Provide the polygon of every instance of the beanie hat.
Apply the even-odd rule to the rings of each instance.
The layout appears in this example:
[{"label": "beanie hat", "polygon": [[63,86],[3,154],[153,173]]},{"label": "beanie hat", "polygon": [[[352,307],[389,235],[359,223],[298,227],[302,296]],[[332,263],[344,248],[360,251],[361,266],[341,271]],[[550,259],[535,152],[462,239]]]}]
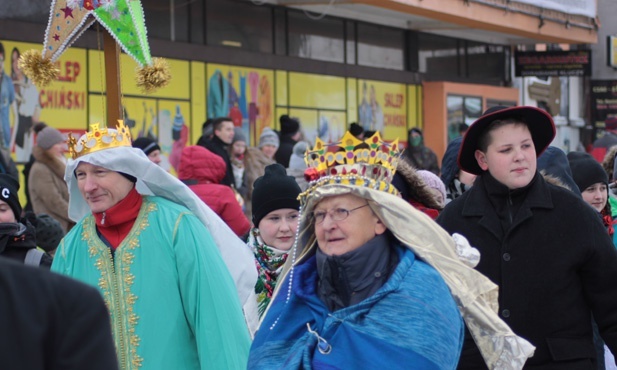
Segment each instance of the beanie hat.
[{"label": "beanie hat", "polygon": [[37,145],[41,148],[45,150],[49,149],[56,144],[64,142],[65,138],[63,134],[58,130],[49,126],[45,126],[37,135]]},{"label": "beanie hat", "polygon": [[292,154],[291,154],[288,168],[292,169],[296,169],[303,170],[307,168],[307,165],[304,159],[305,153],[308,147],[308,143],[304,141],[298,141],[294,146],[292,150]]},{"label": "beanie hat", "polygon": [[364,132],[364,130],[361,126],[354,122],[350,124],[349,132],[354,136],[356,136],[356,137],[360,135]]},{"label": "beanie hat", "polygon": [[436,189],[441,193],[443,197],[444,202],[446,198],[446,190],[444,184],[438,176],[431,172],[426,170],[418,170],[417,172],[429,188]]},{"label": "beanie hat", "polygon": [[264,175],[255,180],[253,188],[252,201],[253,223],[255,227],[258,227],[261,220],[269,213],[276,210],[288,208],[293,209],[299,209],[300,205],[298,198],[301,190],[294,177],[287,175],[285,169],[282,165],[276,163],[266,166]]},{"label": "beanie hat", "polygon": [[261,149],[263,146],[268,145],[272,145],[276,147],[277,148],[279,147],[280,141],[278,136],[276,132],[274,132],[271,128],[265,127],[267,128],[264,128],[261,134],[259,139],[259,143],[258,147]]},{"label": "beanie hat", "polygon": [[158,145],[156,141],[150,138],[146,137],[142,137],[135,139],[132,144],[133,147],[141,149],[146,155],[148,155],[154,151],[157,150],[161,150],[160,146]]},{"label": "beanie hat", "polygon": [[20,187],[19,183],[12,177],[6,174],[0,174],[0,200],[6,202],[14,213],[16,220],[18,220],[21,218],[22,208],[18,196],[18,191]]},{"label": "beanie hat", "polygon": [[300,124],[297,120],[292,118],[287,115],[282,115],[279,120],[280,124],[280,129],[281,135],[293,135],[298,132],[300,128]]},{"label": "beanie hat", "polygon": [[555,177],[563,184],[567,186],[573,193],[580,195],[580,191],[578,190],[578,186],[574,181],[570,165],[565,152],[559,148],[554,146],[550,146],[537,158],[537,168],[538,172]]},{"label": "beanie hat", "polygon": [[36,223],[36,245],[48,252],[55,250],[59,244],[64,235],[64,232],[61,225],[57,220],[46,214],[40,214],[36,216],[35,224]]},{"label": "beanie hat", "polygon": [[232,143],[232,144],[236,142],[241,141],[246,143],[247,141],[243,131],[240,127],[234,127],[234,137]]},{"label": "beanie hat", "polygon": [[569,152],[567,156],[572,172],[573,178],[579,189],[582,192],[591,185],[598,183],[603,183],[608,185],[608,175],[601,165],[589,153],[583,152]]}]

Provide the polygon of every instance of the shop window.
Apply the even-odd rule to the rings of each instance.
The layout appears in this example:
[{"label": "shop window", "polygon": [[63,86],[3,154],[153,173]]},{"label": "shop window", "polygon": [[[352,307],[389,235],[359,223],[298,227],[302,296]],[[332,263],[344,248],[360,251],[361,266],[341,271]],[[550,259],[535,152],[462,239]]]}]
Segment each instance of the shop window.
[{"label": "shop window", "polygon": [[449,94],[447,97],[447,110],[448,114],[447,118],[448,136],[448,142],[460,136],[465,126],[469,126],[478,118],[482,115],[482,98],[480,97],[455,95]]},{"label": "shop window", "polygon": [[504,46],[479,43],[471,41],[466,42],[467,67],[468,77],[473,78],[496,78],[500,80],[503,80],[505,76],[505,71],[504,67],[505,63],[505,59]]},{"label": "shop window", "polygon": [[357,59],[359,65],[402,70],[404,69],[404,31],[400,29],[396,29],[383,26],[361,23],[357,23]]},{"label": "shop window", "polygon": [[418,47],[417,71],[432,76],[438,76],[443,79],[459,77],[460,75],[459,44],[457,39],[425,33],[419,33],[417,37]]},{"label": "shop window", "polygon": [[353,21],[346,21],[345,24],[346,30],[345,34],[346,50],[346,64],[356,64],[356,23]]},{"label": "shop window", "polygon": [[170,0],[150,0],[142,2],[142,3],[149,38],[171,40],[171,19]]},{"label": "shop window", "polygon": [[219,0],[208,0],[206,3],[206,41],[208,45],[236,47],[255,52],[269,53],[273,53],[272,18],[272,7],[264,5],[257,5],[243,1]]},{"label": "shop window", "polygon": [[304,12],[290,11],[288,14],[287,25],[288,29],[289,55],[294,56],[323,61],[344,63],[345,59],[344,30],[344,24],[343,20],[326,17],[319,19],[314,19],[308,16]]}]

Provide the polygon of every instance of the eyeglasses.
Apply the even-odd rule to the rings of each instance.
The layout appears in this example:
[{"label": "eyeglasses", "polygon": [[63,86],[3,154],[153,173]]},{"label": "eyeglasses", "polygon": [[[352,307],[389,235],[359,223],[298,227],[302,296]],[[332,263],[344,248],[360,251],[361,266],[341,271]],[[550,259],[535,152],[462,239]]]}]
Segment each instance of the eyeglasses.
[{"label": "eyeglasses", "polygon": [[348,217],[350,213],[356,210],[360,209],[369,205],[368,203],[350,210],[343,208],[338,208],[327,211],[318,211],[312,213],[312,217],[316,225],[321,223],[326,219],[326,215],[330,215],[330,218],[334,221],[343,221]]}]

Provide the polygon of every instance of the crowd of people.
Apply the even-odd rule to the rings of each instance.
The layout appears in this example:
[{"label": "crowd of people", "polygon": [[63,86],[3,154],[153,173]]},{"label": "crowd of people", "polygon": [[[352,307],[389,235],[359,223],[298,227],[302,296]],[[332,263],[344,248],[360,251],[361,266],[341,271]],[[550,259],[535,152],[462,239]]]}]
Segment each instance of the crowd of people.
[{"label": "crowd of people", "polygon": [[404,148],[353,122],[337,143],[308,142],[298,119],[282,115],[277,130],[265,127],[253,148],[242,130],[227,116],[207,120],[195,145],[186,146],[179,156],[176,177],[161,167],[161,148],[153,138],[131,139],[130,129],[120,121],[114,129],[94,125],[78,138],[41,123],[33,126],[36,142],[30,162],[24,167],[27,204],[22,207],[18,194],[21,185],[9,157],[0,162],[0,257],[0,325],[6,334],[0,342],[0,362],[11,369],[276,369],[399,369],[612,369],[617,348],[617,197],[610,186],[617,180],[617,146],[605,148],[602,164],[594,155],[551,147],[556,130],[551,116],[539,108],[522,106],[490,108],[459,137],[449,143],[441,161],[424,143],[422,130],[411,128]]}]

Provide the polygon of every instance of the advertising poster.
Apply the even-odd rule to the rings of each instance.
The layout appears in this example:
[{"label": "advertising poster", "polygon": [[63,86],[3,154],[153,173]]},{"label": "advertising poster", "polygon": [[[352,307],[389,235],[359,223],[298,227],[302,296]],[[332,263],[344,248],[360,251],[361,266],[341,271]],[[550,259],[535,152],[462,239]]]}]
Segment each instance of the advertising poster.
[{"label": "advertising poster", "polygon": [[316,132],[313,132],[313,137],[309,138],[311,143],[314,143],[314,138],[318,137],[326,143],[339,141],[338,140],[343,136],[347,129],[347,121],[345,112],[323,111],[319,111],[319,124]]},{"label": "advertising poster", "polygon": [[22,52],[31,49],[41,49],[41,44],[24,43],[0,40],[0,51],[3,51],[0,73],[2,80],[0,84],[0,125],[2,137],[2,146],[10,149],[17,163],[28,162],[35,140],[32,127],[39,122],[43,122],[64,132],[86,127],[87,111],[86,50],[75,48],[68,49],[56,63],[60,71],[58,79],[44,88],[37,88],[22,72],[16,64]]},{"label": "advertising poster", "polygon": [[394,140],[399,137],[402,141],[406,138],[407,118],[407,108],[406,85],[402,84],[391,83],[367,80],[358,80],[358,89],[359,93],[358,108],[358,123],[363,127],[365,131],[379,131],[382,136],[385,140]]},{"label": "advertising poster", "polygon": [[268,70],[212,64],[207,64],[207,101],[206,106],[208,118],[225,117],[230,117],[236,127],[242,127],[245,133],[249,133],[249,141],[254,142],[255,138],[258,138],[264,127],[273,127],[274,119],[274,71]]},{"label": "advertising poster", "polygon": [[604,133],[606,119],[612,117],[617,117],[617,80],[591,80],[591,95],[590,100],[592,120],[592,125],[596,133],[596,137],[601,137]]}]

